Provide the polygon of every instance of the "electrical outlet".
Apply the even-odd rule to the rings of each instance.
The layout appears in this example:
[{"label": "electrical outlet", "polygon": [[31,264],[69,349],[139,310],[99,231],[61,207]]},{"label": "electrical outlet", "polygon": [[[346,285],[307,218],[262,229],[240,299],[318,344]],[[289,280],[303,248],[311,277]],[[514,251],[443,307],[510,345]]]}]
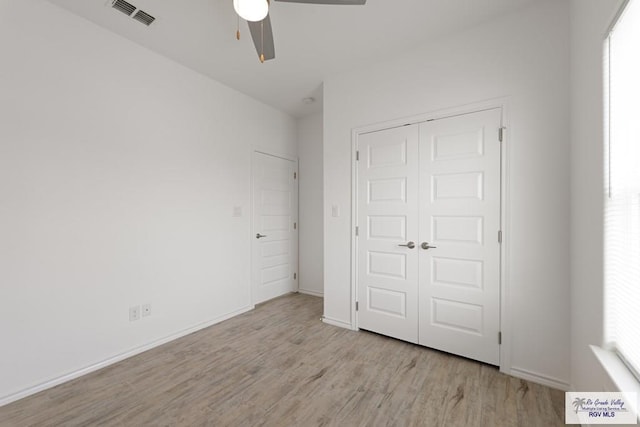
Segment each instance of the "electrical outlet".
[{"label": "electrical outlet", "polygon": [[151,314],[151,304],[145,304],[143,305],[142,306],[142,316],[145,317],[150,316]]},{"label": "electrical outlet", "polygon": [[137,306],[133,306],[129,308],[129,320],[131,321],[135,321],[140,319],[140,307],[139,305]]}]

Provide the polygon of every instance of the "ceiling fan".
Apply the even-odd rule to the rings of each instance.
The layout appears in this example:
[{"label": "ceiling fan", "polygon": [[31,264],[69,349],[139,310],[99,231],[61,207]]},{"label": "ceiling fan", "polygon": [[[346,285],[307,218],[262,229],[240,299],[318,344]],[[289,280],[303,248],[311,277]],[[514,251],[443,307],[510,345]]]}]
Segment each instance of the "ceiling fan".
[{"label": "ceiling fan", "polygon": [[[267,61],[275,58],[275,51],[273,35],[269,14],[269,9],[270,5],[269,0],[233,0],[234,8],[239,17],[247,21],[254,44],[259,58],[261,62]],[[309,4],[340,5],[364,5],[367,0],[274,0],[280,2],[285,2]],[[236,36],[239,40],[240,34],[238,29]]]}]

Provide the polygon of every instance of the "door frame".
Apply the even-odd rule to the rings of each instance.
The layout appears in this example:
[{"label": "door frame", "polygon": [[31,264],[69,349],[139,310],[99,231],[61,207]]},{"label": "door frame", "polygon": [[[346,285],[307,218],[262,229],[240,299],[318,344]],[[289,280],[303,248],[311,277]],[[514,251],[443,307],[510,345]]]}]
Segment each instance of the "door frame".
[{"label": "door frame", "polygon": [[283,154],[262,149],[254,148],[250,152],[251,162],[250,184],[251,188],[250,195],[250,216],[249,220],[250,224],[249,244],[250,260],[249,289],[249,296],[251,306],[255,307],[254,282],[253,272],[254,272],[255,263],[253,247],[256,233],[254,221],[255,206],[254,201],[255,190],[254,186],[256,169],[255,160],[255,154],[259,154],[274,157],[293,162],[295,172],[297,177],[294,181],[294,202],[295,222],[298,224],[294,234],[294,247],[292,264],[298,277],[294,281],[294,285],[293,292],[299,292],[299,210],[299,163],[298,158]]},{"label": "door frame", "polygon": [[356,157],[358,149],[358,140],[360,135],[392,128],[473,113],[497,108],[501,109],[501,125],[505,130],[501,146],[500,197],[500,228],[502,232],[502,242],[500,248],[500,313],[499,317],[501,336],[499,370],[506,374],[510,374],[511,360],[511,327],[512,321],[510,298],[509,261],[511,228],[510,223],[510,213],[508,208],[510,199],[509,182],[510,173],[509,164],[509,144],[512,131],[508,118],[508,113],[510,97],[502,97],[434,111],[359,127],[352,129],[351,142],[351,162],[352,166],[351,187],[351,260],[351,330],[359,330],[356,303],[358,292],[358,240],[356,233],[358,214],[358,162]]}]

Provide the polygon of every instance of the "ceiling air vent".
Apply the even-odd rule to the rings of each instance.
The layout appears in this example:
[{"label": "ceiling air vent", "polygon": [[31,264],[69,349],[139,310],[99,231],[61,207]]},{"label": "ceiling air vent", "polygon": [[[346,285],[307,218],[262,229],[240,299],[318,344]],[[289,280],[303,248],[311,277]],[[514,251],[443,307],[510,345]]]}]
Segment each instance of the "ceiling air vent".
[{"label": "ceiling air vent", "polygon": [[154,17],[143,11],[142,10],[138,10],[132,18],[148,26],[153,22],[155,21],[155,17]]},{"label": "ceiling air vent", "polygon": [[136,9],[136,7],[129,3],[123,0],[114,0],[112,3],[112,8],[113,8],[122,12],[129,16],[131,16]]},{"label": "ceiling air vent", "polygon": [[140,22],[148,26],[157,19],[146,12],[139,9],[135,6],[128,2],[124,0],[110,0],[112,8],[122,12],[123,13],[139,22]]}]

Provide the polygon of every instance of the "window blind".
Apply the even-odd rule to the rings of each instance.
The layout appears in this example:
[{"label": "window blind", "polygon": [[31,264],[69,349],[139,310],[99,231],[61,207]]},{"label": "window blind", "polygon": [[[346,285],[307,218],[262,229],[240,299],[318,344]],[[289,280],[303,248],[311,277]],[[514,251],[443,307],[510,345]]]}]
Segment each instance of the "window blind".
[{"label": "window blind", "polygon": [[640,371],[640,52],[640,0],[630,0],[608,37],[605,56],[608,69],[608,112],[608,140],[605,167],[606,186],[605,209],[605,339],[622,357],[637,376]]}]

